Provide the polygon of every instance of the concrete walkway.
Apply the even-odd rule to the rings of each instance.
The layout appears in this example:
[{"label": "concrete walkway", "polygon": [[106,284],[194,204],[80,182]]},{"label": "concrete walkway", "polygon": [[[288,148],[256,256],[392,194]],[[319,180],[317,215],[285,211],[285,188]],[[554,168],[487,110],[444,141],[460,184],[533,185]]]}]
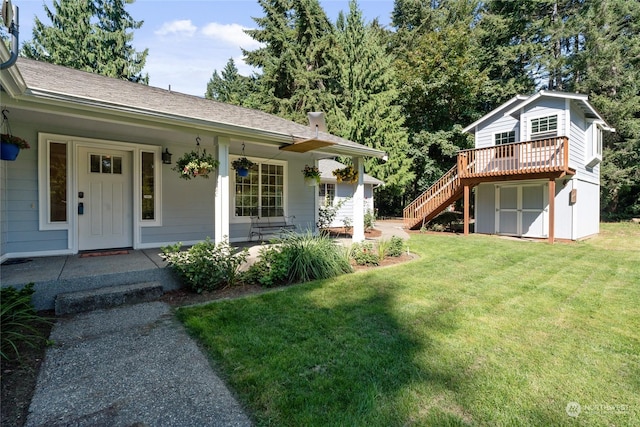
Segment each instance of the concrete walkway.
[{"label": "concrete walkway", "polygon": [[174,317],[169,306],[160,302],[151,302],[107,310],[100,310],[67,318],[59,318],[49,338],[56,343],[47,350],[28,415],[26,426],[220,426],[250,426],[251,422],[234,397],[212,369],[206,357]]}]

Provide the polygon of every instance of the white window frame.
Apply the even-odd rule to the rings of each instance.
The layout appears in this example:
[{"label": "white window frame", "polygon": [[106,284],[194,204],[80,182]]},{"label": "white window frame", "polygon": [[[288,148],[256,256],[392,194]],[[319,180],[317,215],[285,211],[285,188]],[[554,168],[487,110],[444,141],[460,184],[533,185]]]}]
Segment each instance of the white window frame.
[{"label": "white window frame", "polygon": [[[71,223],[73,203],[72,182],[72,145],[70,140],[63,138],[46,137],[45,135],[39,135],[38,146],[38,188],[39,210],[39,231],[52,230],[65,230],[69,229]],[[67,203],[66,221],[60,221],[52,222],[50,219],[50,148],[50,143],[66,144],[66,181]]]},{"label": "white window frame", "polygon": [[[160,226],[162,225],[162,162],[161,156],[162,152],[162,147],[158,146],[144,147],[139,149],[138,155],[133,157],[135,162],[137,157],[138,166],[134,168],[134,173],[139,174],[134,180],[134,191],[136,194],[135,203],[140,207],[137,209],[138,215],[137,220],[141,227]],[[142,153],[151,153],[154,157],[154,192],[153,196],[154,204],[154,219],[146,219],[142,218],[142,200],[143,196],[142,173]]]},{"label": "white window frame", "polygon": [[592,122],[588,128],[587,139],[585,146],[587,151],[586,156],[586,166],[591,168],[594,167],[602,161],[602,156],[603,130],[600,123],[596,122]]},{"label": "white window frame", "polygon": [[[515,143],[516,141],[516,133],[515,129],[510,131],[502,132],[497,132],[493,134],[493,138],[494,146],[502,145],[506,144]],[[512,139],[514,140],[510,142],[502,142],[502,139],[503,141],[505,134],[507,139],[507,140]],[[498,139],[500,139],[500,142],[498,142]],[[513,136],[512,138],[510,137]]]},{"label": "white window frame", "polygon": [[[328,189],[330,188],[327,186],[333,186],[333,196],[330,200],[330,206],[334,206],[333,205],[336,199],[336,183],[331,183],[323,182],[319,184],[318,193],[318,206],[323,207],[326,197],[327,194],[329,194]],[[321,194],[321,190],[319,189],[324,189],[325,196],[323,197]]]},{"label": "white window frame", "polygon": [[[538,116],[529,118],[529,132],[531,140],[537,140],[541,139],[557,137],[558,136],[559,122],[559,118],[558,114],[549,114],[545,115]],[[556,121],[555,129],[551,130],[548,129],[544,131],[533,132],[533,123],[538,120],[547,119],[547,128],[548,126],[548,122],[551,117],[555,117]]]},{"label": "white window frame", "polygon": [[[76,151],[79,146],[86,146],[127,151],[132,152],[133,170],[133,182],[134,248],[140,243],[140,228],[162,226],[162,165],[161,158],[162,146],[156,146],[97,139],[76,137],[63,135],[40,133],[38,137],[38,192],[39,230],[69,230],[69,242],[75,241],[73,248],[77,251],[77,237],[73,231],[77,224],[77,214],[75,210],[77,206],[76,170],[77,166],[76,157]],[[49,191],[49,143],[64,143],[67,147],[67,220],[63,222],[50,222],[49,217],[50,208]],[[142,190],[141,186],[142,156],[142,151],[154,153],[154,175],[155,183],[154,187],[155,215],[154,220],[141,220]]]},{"label": "white window frame", "polygon": [[[258,165],[258,191],[258,213],[260,213],[261,208],[262,186],[262,165],[275,165],[283,167],[283,200],[282,202],[283,216],[288,216],[288,164],[286,161],[248,157],[247,158]],[[231,199],[229,204],[230,214],[230,223],[251,223],[251,216],[236,216],[236,194],[235,190],[236,180],[236,172],[230,165],[229,170],[234,172],[229,179]],[[231,156],[230,154],[229,159],[230,164],[241,156]]]}]

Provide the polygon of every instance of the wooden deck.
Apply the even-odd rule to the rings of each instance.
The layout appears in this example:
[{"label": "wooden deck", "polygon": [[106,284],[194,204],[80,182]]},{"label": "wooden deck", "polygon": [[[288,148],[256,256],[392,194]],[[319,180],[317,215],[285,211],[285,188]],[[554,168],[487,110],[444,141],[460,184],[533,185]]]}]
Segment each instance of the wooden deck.
[{"label": "wooden deck", "polygon": [[465,194],[465,230],[468,230],[468,200],[470,188],[480,183],[511,180],[540,179],[554,180],[568,174],[576,173],[569,166],[569,142],[566,136],[508,144],[476,149],[464,150],[458,153],[456,165],[404,209],[404,224],[406,228],[417,229],[440,213],[453,202]]}]

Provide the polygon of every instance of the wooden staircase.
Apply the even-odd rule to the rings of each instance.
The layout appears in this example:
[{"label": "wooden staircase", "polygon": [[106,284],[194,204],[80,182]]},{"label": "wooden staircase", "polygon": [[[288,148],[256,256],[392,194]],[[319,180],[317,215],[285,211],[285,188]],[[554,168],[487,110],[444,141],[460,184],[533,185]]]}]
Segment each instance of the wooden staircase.
[{"label": "wooden staircase", "polygon": [[447,207],[462,196],[463,190],[458,172],[458,164],[447,172],[437,181],[410,204],[404,210],[403,214],[405,226],[410,229],[420,229],[422,225],[429,221],[439,214]]}]

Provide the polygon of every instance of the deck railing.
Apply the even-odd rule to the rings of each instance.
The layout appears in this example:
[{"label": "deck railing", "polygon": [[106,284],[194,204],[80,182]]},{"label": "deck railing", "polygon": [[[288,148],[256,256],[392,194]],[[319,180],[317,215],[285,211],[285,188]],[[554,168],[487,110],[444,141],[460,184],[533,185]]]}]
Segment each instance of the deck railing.
[{"label": "deck railing", "polygon": [[568,137],[561,136],[545,139],[508,144],[476,149],[464,150],[458,153],[457,164],[435,183],[405,208],[403,212],[405,227],[410,228],[416,228],[423,222],[428,221],[440,212],[462,194],[461,179],[470,179],[477,182],[486,180],[490,181],[492,177],[512,176],[516,179],[528,179],[542,173],[571,172],[568,165],[569,151]]},{"label": "deck railing", "polygon": [[408,228],[412,228],[440,206],[456,195],[460,188],[460,180],[458,174],[458,167],[454,166],[437,181],[404,209],[403,214],[405,224]]},{"label": "deck railing", "polygon": [[567,137],[562,136],[552,138],[508,144],[476,149],[464,150],[458,153],[458,163],[460,178],[468,178],[528,174],[561,171],[568,171],[568,162],[569,146]]}]

